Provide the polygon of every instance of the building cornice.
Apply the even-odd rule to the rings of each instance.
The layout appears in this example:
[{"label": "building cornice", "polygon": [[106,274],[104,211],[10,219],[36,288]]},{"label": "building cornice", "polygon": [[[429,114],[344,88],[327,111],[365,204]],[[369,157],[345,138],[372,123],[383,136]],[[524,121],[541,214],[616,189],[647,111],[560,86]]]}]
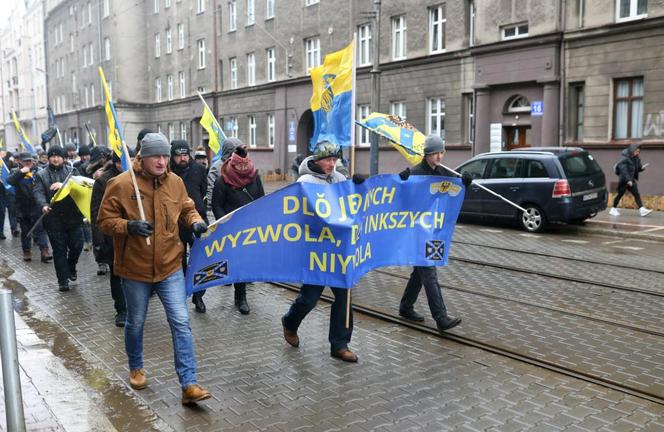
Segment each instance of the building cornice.
[{"label": "building cornice", "polygon": [[657,30],[664,30],[664,16],[660,17],[648,18],[643,19],[616,23],[611,23],[594,27],[586,27],[565,32],[564,37],[565,42],[598,38],[609,36],[614,37],[619,35],[646,31],[654,29]]}]

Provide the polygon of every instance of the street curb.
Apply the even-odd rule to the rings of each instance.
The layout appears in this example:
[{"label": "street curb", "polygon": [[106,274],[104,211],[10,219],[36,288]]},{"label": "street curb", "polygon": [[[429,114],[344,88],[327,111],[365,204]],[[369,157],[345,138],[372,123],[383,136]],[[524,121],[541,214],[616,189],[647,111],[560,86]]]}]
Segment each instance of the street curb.
[{"label": "street curb", "polygon": [[[660,242],[664,242],[664,236],[655,235],[648,233],[629,232],[591,226],[578,226],[579,230],[587,233],[594,234],[599,234],[628,239],[635,239],[655,241]],[[586,220],[586,224],[590,225],[595,223]]]}]

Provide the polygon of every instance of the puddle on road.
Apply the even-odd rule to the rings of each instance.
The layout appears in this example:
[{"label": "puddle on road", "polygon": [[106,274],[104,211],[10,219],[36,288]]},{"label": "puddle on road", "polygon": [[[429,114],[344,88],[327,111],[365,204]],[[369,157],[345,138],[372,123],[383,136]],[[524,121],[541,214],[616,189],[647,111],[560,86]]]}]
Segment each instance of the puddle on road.
[{"label": "puddle on road", "polygon": [[1,260],[0,265],[0,282],[3,287],[12,291],[14,295],[14,309],[34,332],[46,343],[52,353],[61,360],[68,370],[82,379],[91,391],[89,392],[94,401],[100,408],[114,427],[119,431],[160,431],[164,426],[168,427],[147,406],[136,399],[129,389],[112,377],[105,371],[94,366],[97,361],[88,353],[82,352],[63,328],[49,319],[44,314],[30,308],[25,287],[17,281],[9,278],[14,272],[5,260]]}]

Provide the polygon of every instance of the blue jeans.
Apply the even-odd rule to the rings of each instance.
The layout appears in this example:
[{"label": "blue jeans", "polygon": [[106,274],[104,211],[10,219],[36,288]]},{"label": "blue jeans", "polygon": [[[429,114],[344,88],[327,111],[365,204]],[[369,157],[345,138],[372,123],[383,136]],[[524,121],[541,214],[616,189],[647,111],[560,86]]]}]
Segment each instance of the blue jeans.
[{"label": "blue jeans", "polygon": [[[329,341],[333,352],[342,349],[347,348],[352,336],[353,326],[353,316],[351,307],[350,313],[349,328],[345,327],[346,313],[346,296],[350,294],[350,289],[336,288],[331,288],[335,298],[330,311]],[[304,284],[289,310],[283,318],[283,323],[287,329],[297,332],[299,326],[308,313],[314,308],[325,287],[323,286]]]},{"label": "blue jeans", "polygon": [[123,279],[123,288],[127,311],[127,316],[125,328],[125,346],[128,357],[129,370],[143,368],[143,332],[148,306],[151,291],[154,289],[163,305],[171,331],[174,353],[175,369],[182,388],[196,383],[196,363],[192,335],[189,320],[183,272],[179,270],[160,282],[152,283]]},{"label": "blue jeans", "polygon": [[77,225],[66,231],[47,230],[48,237],[50,241],[53,251],[53,260],[59,284],[67,283],[68,279],[72,273],[76,272],[76,268],[83,246],[83,234],[81,225]]}]

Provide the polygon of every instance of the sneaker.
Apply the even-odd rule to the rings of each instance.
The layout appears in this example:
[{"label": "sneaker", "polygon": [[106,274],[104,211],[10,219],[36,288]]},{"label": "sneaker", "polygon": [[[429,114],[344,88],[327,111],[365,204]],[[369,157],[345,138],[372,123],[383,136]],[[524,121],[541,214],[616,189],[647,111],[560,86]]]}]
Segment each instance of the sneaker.
[{"label": "sneaker", "polygon": [[77,271],[75,270],[71,271],[70,270],[69,280],[72,281],[76,281],[77,279]]},{"label": "sneaker", "polygon": [[193,404],[200,401],[208,399],[212,396],[209,391],[197,384],[192,384],[185,387],[182,392],[182,405],[188,405]]},{"label": "sneaker", "polygon": [[69,286],[68,281],[66,281],[62,283],[59,283],[59,291],[61,292],[65,292],[70,290]]},{"label": "sneaker", "polygon": [[106,275],[110,270],[109,266],[107,264],[103,263],[98,263],[98,266],[97,275],[101,276],[102,275]]},{"label": "sneaker", "polygon": [[642,207],[639,209],[640,215],[641,217],[645,217],[649,215],[653,211],[652,209],[648,209],[644,207]]},{"label": "sneaker", "polygon": [[142,368],[138,369],[133,369],[130,371],[129,382],[131,387],[136,390],[140,390],[146,388],[148,384],[145,370]]},{"label": "sneaker", "polygon": [[620,216],[620,212],[614,207],[612,207],[609,212],[609,215],[614,216]]},{"label": "sneaker", "polygon": [[40,254],[41,252],[41,262],[44,263],[49,263],[53,258],[48,249],[49,248],[44,248],[46,249],[41,249]]},{"label": "sneaker", "polygon": [[87,252],[91,251],[92,249],[92,244],[90,243],[85,243],[84,246],[83,250]]},{"label": "sneaker", "polygon": [[126,317],[126,312],[118,312],[115,317],[115,326],[118,327],[125,327]]}]

